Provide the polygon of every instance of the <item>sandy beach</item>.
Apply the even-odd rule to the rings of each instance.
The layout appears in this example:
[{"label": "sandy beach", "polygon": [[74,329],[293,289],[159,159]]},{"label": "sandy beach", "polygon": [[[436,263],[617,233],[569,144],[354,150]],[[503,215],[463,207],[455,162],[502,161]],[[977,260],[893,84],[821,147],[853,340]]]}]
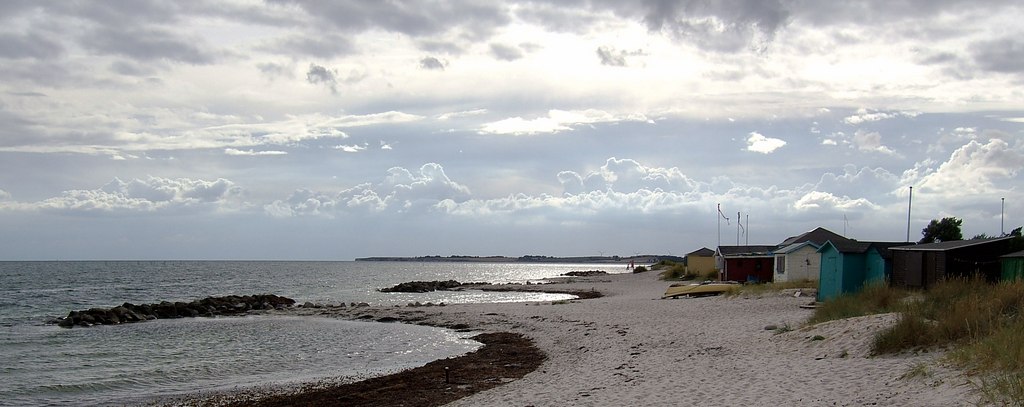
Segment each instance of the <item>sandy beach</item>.
[{"label": "sandy beach", "polygon": [[[813,311],[799,307],[813,299],[786,291],[748,298],[742,296],[669,299],[659,298],[670,283],[658,280],[656,272],[571,278],[554,284],[526,286],[532,290],[600,291],[600,298],[551,303],[462,304],[428,307],[382,307],[297,309],[290,312],[348,318],[394,318],[403,322],[465,328],[484,333],[505,332],[520,334],[530,339],[547,356],[540,367],[517,380],[452,402],[451,406],[659,405],[750,406],[807,405],[958,406],[971,404],[977,399],[962,372],[940,366],[941,352],[922,352],[891,356],[870,357],[868,348],[873,334],[896,320],[895,315],[869,316],[805,327],[805,322]],[[765,329],[772,324],[780,329]]]}]

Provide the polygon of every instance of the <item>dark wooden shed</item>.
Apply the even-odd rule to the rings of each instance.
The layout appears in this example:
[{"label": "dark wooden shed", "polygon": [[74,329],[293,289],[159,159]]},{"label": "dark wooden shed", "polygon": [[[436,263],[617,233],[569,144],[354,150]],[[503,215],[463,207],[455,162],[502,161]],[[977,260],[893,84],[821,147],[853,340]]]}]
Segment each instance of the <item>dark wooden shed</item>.
[{"label": "dark wooden shed", "polygon": [[943,278],[980,276],[991,282],[998,281],[1001,276],[1000,257],[1012,251],[1011,237],[953,241],[897,247],[892,247],[893,265],[892,284],[897,287],[920,288],[927,288]]},{"label": "dark wooden shed", "polygon": [[774,272],[774,256],[771,252],[776,246],[756,245],[746,246],[719,246],[715,256],[719,265],[721,281],[757,282],[771,282]]}]

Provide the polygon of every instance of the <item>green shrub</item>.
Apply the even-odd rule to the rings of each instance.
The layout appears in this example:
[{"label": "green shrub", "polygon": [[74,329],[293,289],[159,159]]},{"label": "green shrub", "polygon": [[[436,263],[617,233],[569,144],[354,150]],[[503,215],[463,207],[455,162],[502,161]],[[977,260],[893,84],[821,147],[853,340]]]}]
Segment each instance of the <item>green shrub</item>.
[{"label": "green shrub", "polygon": [[646,272],[649,270],[644,266],[637,266],[633,269],[633,273],[639,273]]}]

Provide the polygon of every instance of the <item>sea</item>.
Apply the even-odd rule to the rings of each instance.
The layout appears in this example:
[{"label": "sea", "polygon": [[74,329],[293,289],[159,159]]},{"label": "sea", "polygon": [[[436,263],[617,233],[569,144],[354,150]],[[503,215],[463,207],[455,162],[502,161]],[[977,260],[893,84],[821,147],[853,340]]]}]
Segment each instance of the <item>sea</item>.
[{"label": "sea", "polygon": [[529,302],[571,299],[571,295],[538,293],[466,291],[421,293],[381,293],[378,289],[409,281],[455,280],[463,282],[516,283],[539,282],[573,271],[600,270],[625,273],[623,265],[446,262],[306,261],[42,261],[38,262],[0,262],[0,406],[74,405],[78,406],[171,405],[220,393],[292,386],[313,382],[358,380],[420,366],[431,361],[465,354],[482,346],[469,333],[416,325],[350,321],[319,317],[277,316],[246,316],[172,319],[108,326],[61,328],[52,323],[72,310],[113,307],[126,302],[136,304],[194,300],[210,296],[276,294],[304,302],[331,304],[359,302],[387,306],[423,303]]}]

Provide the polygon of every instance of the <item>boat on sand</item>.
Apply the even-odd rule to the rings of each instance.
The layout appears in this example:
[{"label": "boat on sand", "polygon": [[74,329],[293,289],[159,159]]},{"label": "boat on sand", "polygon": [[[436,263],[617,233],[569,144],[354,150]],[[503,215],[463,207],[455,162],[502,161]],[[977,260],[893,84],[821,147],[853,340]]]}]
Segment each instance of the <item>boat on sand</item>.
[{"label": "boat on sand", "polygon": [[662,298],[674,298],[682,296],[702,296],[719,295],[725,293],[730,292],[739,288],[738,284],[730,282],[716,282],[706,281],[702,283],[690,284],[677,283],[669,286]]}]

